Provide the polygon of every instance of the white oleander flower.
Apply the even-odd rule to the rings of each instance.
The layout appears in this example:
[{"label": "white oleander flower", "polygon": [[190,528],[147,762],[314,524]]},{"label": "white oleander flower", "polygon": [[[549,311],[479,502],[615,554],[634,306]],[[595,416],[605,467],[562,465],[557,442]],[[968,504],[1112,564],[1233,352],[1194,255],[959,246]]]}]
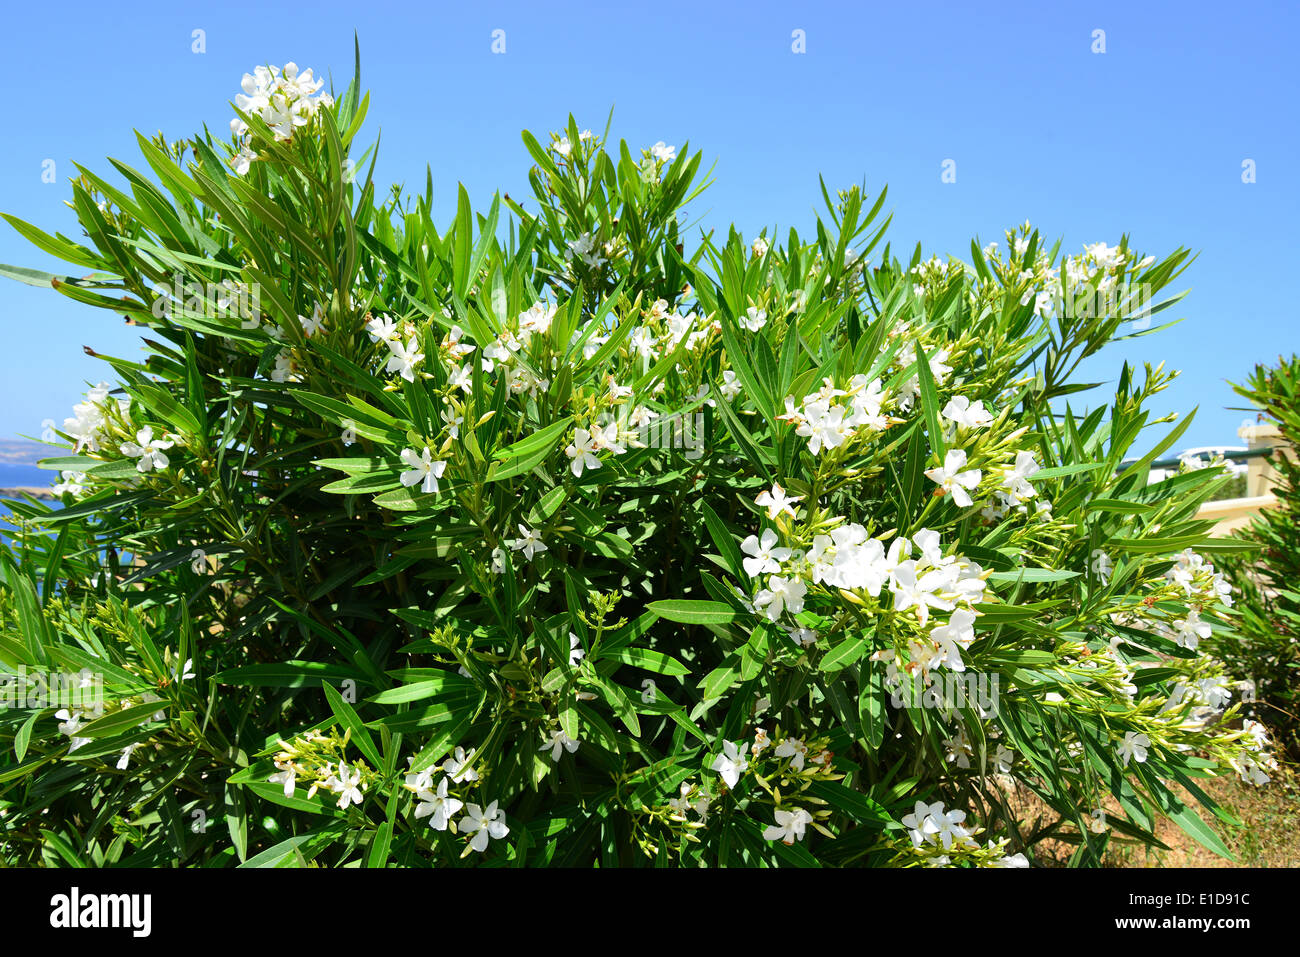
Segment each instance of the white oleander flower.
[{"label": "white oleander flower", "polygon": [[519,327],[521,334],[546,334],[550,329],[557,311],[557,306],[541,302],[535,302],[529,309],[518,316]]},{"label": "white oleander flower", "polygon": [[506,543],[514,550],[523,552],[525,559],[531,561],[537,553],[548,551],[548,547],[543,542],[538,532],[519,523],[518,527],[521,537]]},{"label": "white oleander flower", "polygon": [[941,594],[955,577],[949,569],[937,569],[925,572],[918,577],[916,561],[909,560],[899,564],[892,572],[890,580],[890,589],[894,597],[894,610],[901,611],[915,607],[919,622],[924,626],[928,621],[930,607],[950,612],[955,606],[954,602]]},{"label": "white oleander flower", "polygon": [[961,843],[969,841],[969,831],[962,826],[966,816],[965,811],[953,810],[942,814],[932,814],[932,819],[936,827],[936,833],[939,841],[945,849],[949,849],[954,841]]},{"label": "white oleander flower", "polygon": [[363,792],[360,786],[361,774],[359,770],[354,769],[350,773],[346,763],[340,762],[337,776],[332,776],[326,782],[326,786],[339,795],[338,808],[345,809],[352,804],[360,805],[363,798]]},{"label": "white oleander flower", "polygon": [[729,789],[734,789],[739,779],[741,773],[748,769],[749,765],[746,753],[750,745],[747,741],[737,746],[734,742],[723,740],[723,752],[716,757],[709,769],[719,774],[726,785]]},{"label": "white oleander flower", "polygon": [[954,423],[959,427],[970,429],[985,427],[992,424],[993,416],[984,406],[982,400],[977,400],[972,404],[968,398],[962,396],[953,396],[941,411],[941,415]]},{"label": "white oleander flower", "polygon": [[767,316],[765,311],[761,310],[753,306],[747,307],[746,314],[739,317],[739,324],[745,329],[750,332],[758,332],[767,324]]},{"label": "white oleander flower", "polygon": [[597,268],[607,262],[607,259],[599,255],[597,251],[598,245],[596,239],[589,233],[585,232],[576,239],[568,243],[568,251],[567,258],[571,258],[576,255],[590,268]]},{"label": "white oleander flower", "polygon": [[550,751],[553,762],[557,764],[563,751],[576,752],[580,742],[569,737],[561,727],[552,731],[538,750],[545,751]]},{"label": "white oleander flower", "polygon": [[310,317],[298,316],[298,320],[303,329],[304,335],[309,338],[319,333],[323,326],[325,315],[320,304],[318,302],[314,307],[313,311]]},{"label": "white oleander flower", "polygon": [[63,470],[61,474],[62,481],[51,487],[51,493],[56,496],[61,496],[66,493],[76,496],[83,493],[89,480],[87,473]]},{"label": "white oleander flower", "polygon": [[763,531],[761,539],[752,534],[741,543],[741,549],[748,557],[743,559],[743,565],[747,574],[754,578],[763,573],[779,573],[783,562],[788,561],[792,554],[791,548],[777,547],[778,539],[776,533],[770,528]]},{"label": "white oleander flower", "polygon": [[943,466],[926,470],[924,474],[939,485],[945,493],[951,495],[955,504],[961,507],[968,507],[973,504],[969,491],[978,487],[983,473],[978,469],[964,470],[968,458],[964,450],[954,449],[947,451]]},{"label": "white oleander flower", "polygon": [[1126,767],[1131,758],[1140,763],[1145,762],[1148,755],[1148,749],[1151,744],[1149,737],[1143,733],[1130,731],[1125,733],[1124,737],[1116,747],[1117,753]]},{"label": "white oleander flower", "polygon": [[965,812],[957,810],[945,812],[941,801],[928,806],[918,800],[912,813],[902,818],[903,825],[909,829],[914,846],[919,847],[927,843],[941,843],[945,850],[950,849],[954,841],[960,844],[970,842],[969,831],[961,826],[965,819]]},{"label": "white oleander flower", "polygon": [[694,808],[689,796],[695,787],[690,781],[681,784],[678,797],[669,799],[665,804],[680,818],[685,819],[686,814]]},{"label": "white oleander flower", "polygon": [[399,335],[395,321],[390,317],[382,315],[370,319],[365,326],[372,342],[392,340]]},{"label": "white oleander flower", "polygon": [[460,359],[474,352],[476,347],[471,344],[462,341],[463,331],[458,325],[452,325],[449,331],[440,344],[440,348],[455,359]]},{"label": "white oleander flower", "polygon": [[1197,610],[1189,610],[1186,619],[1176,622],[1172,629],[1173,640],[1180,646],[1190,650],[1195,650],[1200,640],[1209,638],[1212,632],[1210,624],[1201,621]]},{"label": "white oleander flower", "polygon": [[650,148],[650,153],[653,159],[659,162],[667,162],[675,159],[675,146],[671,145],[667,145],[664,141],[659,141]]},{"label": "white oleander flower", "polygon": [[126,770],[128,766],[130,758],[134,752],[141,746],[141,742],[134,742],[126,746],[122,751],[116,765],[117,770]]},{"label": "white oleander flower", "polygon": [[791,810],[776,809],[774,814],[776,823],[766,828],[763,833],[764,840],[780,840],[787,845],[791,845],[804,837],[806,826],[812,822],[812,815],[802,807]]},{"label": "white oleander flower", "polygon": [[1006,774],[1010,773],[1015,757],[1015,752],[1008,748],[1003,743],[999,743],[994,760],[995,769],[998,774]]},{"label": "white oleander flower", "polygon": [[[405,787],[416,792],[433,789],[433,778],[436,768],[429,767],[419,772],[410,771],[405,775],[404,782]],[[413,755],[408,758],[408,768],[413,768],[417,757]]]},{"label": "white oleander flower", "polygon": [[778,758],[789,758],[791,768],[798,773],[804,769],[808,751],[807,745],[801,740],[793,737],[788,737],[774,748],[773,755]]},{"label": "white oleander flower", "polygon": [[772,621],[777,621],[785,611],[794,616],[803,610],[807,587],[801,578],[772,575],[769,579],[767,588],[762,590],[754,597],[754,604],[757,609],[764,609],[765,616]]},{"label": "white oleander flower", "polygon": [[447,461],[434,461],[431,457],[431,450],[427,447],[418,455],[413,449],[403,449],[400,460],[410,468],[400,474],[399,479],[404,487],[410,487],[419,484],[423,493],[437,493],[439,489],[439,480],[445,472]]},{"label": "white oleander flower", "polygon": [[446,424],[450,437],[454,439],[459,437],[460,426],[464,424],[464,416],[458,412],[450,405],[441,412],[441,417]]},{"label": "white oleander flower", "polygon": [[472,391],[473,371],[471,364],[466,363],[448,370],[448,387],[457,388],[463,392],[468,393]]},{"label": "white oleander flower", "polygon": [[630,429],[638,430],[647,425],[655,419],[659,418],[660,414],[642,405],[638,405],[633,410],[628,419],[628,425]]},{"label": "white oleander flower", "polygon": [[418,819],[426,816],[430,817],[430,825],[434,830],[447,831],[451,817],[464,807],[463,801],[448,795],[448,780],[444,777],[439,783],[437,790],[422,789],[416,795],[421,803],[415,809],[414,816]]},{"label": "white oleander flower", "polygon": [[268,782],[282,785],[284,796],[288,798],[292,797],[296,788],[296,769],[292,762],[285,762],[275,761],[277,772],[267,778]]},{"label": "white oleander flower", "polygon": [[76,732],[80,730],[83,723],[84,714],[76,710],[65,709],[56,710],[55,717],[61,722],[57,725],[59,732],[70,737],[69,754],[89,743],[94,739],[77,736]]},{"label": "white oleander flower", "polygon": [[483,810],[479,805],[471,803],[465,808],[466,814],[459,822],[458,831],[462,834],[473,834],[469,845],[474,851],[482,853],[487,849],[490,839],[502,840],[509,834],[509,829],[505,822],[504,812],[498,808],[498,802],[493,801]]},{"label": "white oleander flower", "polygon": [[571,460],[570,467],[572,474],[576,477],[580,477],[585,469],[595,469],[600,467],[601,463],[594,453],[597,447],[594,437],[588,429],[576,428],[574,434],[574,441],[566,447],[565,453]]},{"label": "white oleander flower", "polygon": [[442,770],[453,783],[459,784],[478,780],[479,776],[476,770],[470,766],[476,752],[472,751],[467,755],[462,747],[457,745],[452,756],[447,759],[441,766]]},{"label": "white oleander flower", "polygon": [[965,666],[961,656],[961,650],[968,649],[973,642],[975,637],[973,625],[976,617],[974,612],[963,609],[956,609],[952,614],[948,623],[934,628],[930,631],[930,637],[938,647],[937,657],[953,671],[965,671]]},{"label": "white oleander flower", "polygon": [[137,470],[143,474],[155,469],[160,470],[168,467],[169,459],[162,450],[173,447],[175,442],[166,440],[154,439],[152,426],[146,425],[136,433],[136,442],[123,443],[119,450],[128,457],[138,457]]},{"label": "white oleander flower", "polygon": [[391,353],[387,362],[385,372],[396,372],[404,379],[409,382],[414,382],[414,368],[425,356],[418,351],[417,341],[413,336],[404,346],[400,340],[394,341],[386,340]]},{"label": "white oleander flower", "polygon": [[1092,553],[1092,559],[1091,570],[1100,580],[1103,584],[1107,584],[1113,572],[1113,565],[1109,556],[1102,549],[1095,549]]},{"label": "white oleander flower", "polygon": [[580,639],[575,634],[569,633],[570,643],[569,664],[576,667],[581,660],[585,657],[585,652],[581,645]]},{"label": "white oleander flower", "polygon": [[769,519],[774,520],[780,514],[784,512],[792,517],[797,517],[793,505],[802,500],[802,496],[788,496],[783,488],[778,484],[774,483],[771,489],[760,492],[755,501],[758,506],[765,508]]}]

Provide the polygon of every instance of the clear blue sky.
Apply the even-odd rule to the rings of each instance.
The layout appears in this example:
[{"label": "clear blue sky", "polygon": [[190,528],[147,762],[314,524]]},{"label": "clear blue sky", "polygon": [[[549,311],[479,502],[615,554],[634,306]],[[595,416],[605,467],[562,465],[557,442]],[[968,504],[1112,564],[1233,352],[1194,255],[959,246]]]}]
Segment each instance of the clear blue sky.
[{"label": "clear blue sky", "polygon": [[[1114,348],[1088,372],[1112,381],[1122,359],[1166,361],[1184,377],[1158,400],[1160,412],[1202,407],[1185,445],[1236,444],[1241,402],[1229,388],[1257,363],[1300,348],[1293,281],[1300,207],[1296,4],[1002,2],[995,4],[588,3],[371,3],[309,5],[130,3],[111,9],[96,3],[20,4],[7,11],[0,58],[11,78],[0,170],[0,208],[51,230],[78,233],[67,201],[73,160],[105,174],[109,154],[139,167],[132,129],[185,137],[205,124],[224,132],[241,75],[257,64],[294,61],[347,85],[354,29],[360,34],[364,85],[373,93],[368,132],[383,132],[377,180],[423,187],[425,162],[431,163],[442,222],[449,219],[458,179],[481,206],[495,189],[525,197],[529,162],[518,131],[559,128],[571,110],[582,127],[600,128],[614,106],[613,134],[636,146],[687,141],[717,163],[717,182],[696,204],[710,226],[734,221],[747,237],[765,225],[808,227],[818,198],[818,173],[833,187],[889,184],[895,246],[968,257],[970,236],[1003,241],[1002,230],[1027,219],[1070,249],[1130,232],[1138,250],[1159,255],[1181,244],[1201,253],[1184,280],[1191,290],[1178,328]],[[83,344],[123,357],[138,355],[135,335],[120,320],[47,291],[0,279],[0,314],[6,346],[0,437],[39,433],[43,417],[61,418],[107,367],[81,354]],[[56,271],[57,265],[0,222],[0,261]],[[939,180],[945,158],[957,163],[956,184]],[[1257,183],[1242,184],[1242,161],[1256,162]],[[45,159],[57,163],[57,183],[40,182]],[[506,54],[491,53],[494,29],[506,32]],[[790,51],[795,29],[806,34],[806,54]],[[191,52],[195,29],[205,30],[206,53]],[[1091,52],[1097,29],[1105,31],[1106,53]]]}]

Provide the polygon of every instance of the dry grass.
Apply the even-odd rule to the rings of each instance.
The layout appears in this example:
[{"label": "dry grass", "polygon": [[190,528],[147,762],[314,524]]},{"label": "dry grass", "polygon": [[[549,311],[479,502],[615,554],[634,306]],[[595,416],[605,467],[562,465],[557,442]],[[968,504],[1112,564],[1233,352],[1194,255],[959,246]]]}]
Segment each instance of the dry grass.
[{"label": "dry grass", "polygon": [[1239,780],[1236,776],[1219,778],[1202,783],[1203,790],[1243,823],[1241,828],[1218,827],[1225,843],[1236,858],[1236,862],[1226,860],[1187,836],[1175,823],[1161,820],[1156,830],[1157,836],[1170,847],[1168,851],[1112,844],[1107,856],[1108,867],[1193,867],[1226,868],[1243,867],[1288,868],[1300,866],[1300,850],[1295,837],[1300,830],[1300,778],[1295,767],[1282,765],[1267,786],[1258,788]]},{"label": "dry grass", "polygon": [[[1180,797],[1214,825],[1237,861],[1226,860],[1200,844],[1169,820],[1160,820],[1155,834],[1169,849],[1150,848],[1134,843],[1122,843],[1113,836],[1106,853],[1105,866],[1120,868],[1176,868],[1187,867],[1232,868],[1240,867],[1279,868],[1300,867],[1300,843],[1295,838],[1300,832],[1300,768],[1282,763],[1269,784],[1259,789],[1241,781],[1234,775],[1198,781],[1202,789],[1243,824],[1235,829],[1215,820],[1191,796],[1181,792]],[[1076,846],[1068,841],[1047,839],[1036,844],[1033,853],[1037,866],[1065,866]],[[1008,802],[1020,812],[1021,822],[1031,822],[1045,812],[1047,821],[1055,816],[1031,795],[1022,790]]]}]

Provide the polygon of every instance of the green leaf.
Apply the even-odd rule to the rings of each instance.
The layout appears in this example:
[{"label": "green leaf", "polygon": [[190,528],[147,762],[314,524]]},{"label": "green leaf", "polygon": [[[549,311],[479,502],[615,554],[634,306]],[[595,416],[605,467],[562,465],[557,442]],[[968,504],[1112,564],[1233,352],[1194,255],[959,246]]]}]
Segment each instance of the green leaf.
[{"label": "green leaf", "polygon": [[1208,849],[1230,861],[1238,860],[1230,851],[1216,832],[1189,806],[1183,805],[1178,810],[1170,813],[1171,819],[1188,835]]},{"label": "green leaf", "polygon": [[915,366],[919,385],[922,407],[927,427],[928,438],[935,455],[941,464],[944,460],[946,449],[939,421],[939,405],[929,359],[919,340],[915,345],[917,357]]},{"label": "green leaf", "polygon": [[154,714],[169,707],[166,701],[159,701],[132,706],[107,715],[82,726],[76,734],[81,737],[94,738],[107,737],[122,733],[144,722],[151,720]]},{"label": "green leaf", "polygon": [[827,652],[821,660],[819,667],[822,672],[832,672],[840,670],[856,662],[865,652],[867,648],[867,640],[863,637],[849,637],[839,643]]},{"label": "green leaf", "polygon": [[690,669],[671,656],[647,649],[629,647],[602,651],[599,656],[600,660],[611,660],[661,674],[678,676],[690,674]]},{"label": "green leaf", "polygon": [[343,699],[339,692],[331,684],[324,684],[323,687],[331,708],[343,724],[351,733],[351,741],[371,763],[372,768],[382,768],[381,758],[368,731],[351,705]]},{"label": "green leaf", "polygon": [[34,711],[21,725],[15,735],[13,746],[16,759],[21,763],[24,759],[29,743],[34,724],[43,712],[39,711]]},{"label": "green leaf", "polygon": [[309,831],[284,840],[261,852],[239,866],[245,868],[272,868],[284,866],[296,860],[300,851],[308,849],[314,844],[323,843],[336,837],[338,831],[334,825]]},{"label": "green leaf", "polygon": [[243,686],[297,688],[304,687],[321,687],[323,682],[339,682],[346,679],[363,680],[363,675],[355,669],[313,661],[286,661],[270,663],[239,666],[219,673],[213,677],[220,684]]},{"label": "green leaf", "polygon": [[669,599],[648,603],[647,609],[662,618],[679,623],[696,625],[725,624],[735,619],[738,613],[731,607],[720,602],[684,599]]},{"label": "green leaf", "polygon": [[566,419],[554,423],[503,449],[498,450],[494,455],[501,463],[494,463],[487,474],[487,481],[494,482],[530,472],[549,457],[570,428],[570,421]]},{"label": "green leaf", "polygon": [[1053,582],[1062,581],[1077,577],[1082,573],[1078,571],[1045,569],[1041,568],[1019,568],[1011,570],[991,572],[988,576],[988,580],[1035,583],[1040,582]]}]

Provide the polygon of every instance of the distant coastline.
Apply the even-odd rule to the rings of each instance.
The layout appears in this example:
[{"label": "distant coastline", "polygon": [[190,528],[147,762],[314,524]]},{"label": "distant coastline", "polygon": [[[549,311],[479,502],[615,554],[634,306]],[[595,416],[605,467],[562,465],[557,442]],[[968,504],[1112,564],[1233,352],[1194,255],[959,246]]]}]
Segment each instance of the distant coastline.
[{"label": "distant coastline", "polygon": [[10,488],[0,487],[0,498],[16,498],[22,495],[28,495],[40,499],[53,499],[54,496],[49,488],[21,487]]},{"label": "distant coastline", "polygon": [[40,459],[60,454],[60,449],[23,439],[0,439],[0,499],[15,499],[27,494],[39,499],[51,500],[55,498],[51,491],[51,486],[58,476],[57,472],[40,469],[36,464]]}]

